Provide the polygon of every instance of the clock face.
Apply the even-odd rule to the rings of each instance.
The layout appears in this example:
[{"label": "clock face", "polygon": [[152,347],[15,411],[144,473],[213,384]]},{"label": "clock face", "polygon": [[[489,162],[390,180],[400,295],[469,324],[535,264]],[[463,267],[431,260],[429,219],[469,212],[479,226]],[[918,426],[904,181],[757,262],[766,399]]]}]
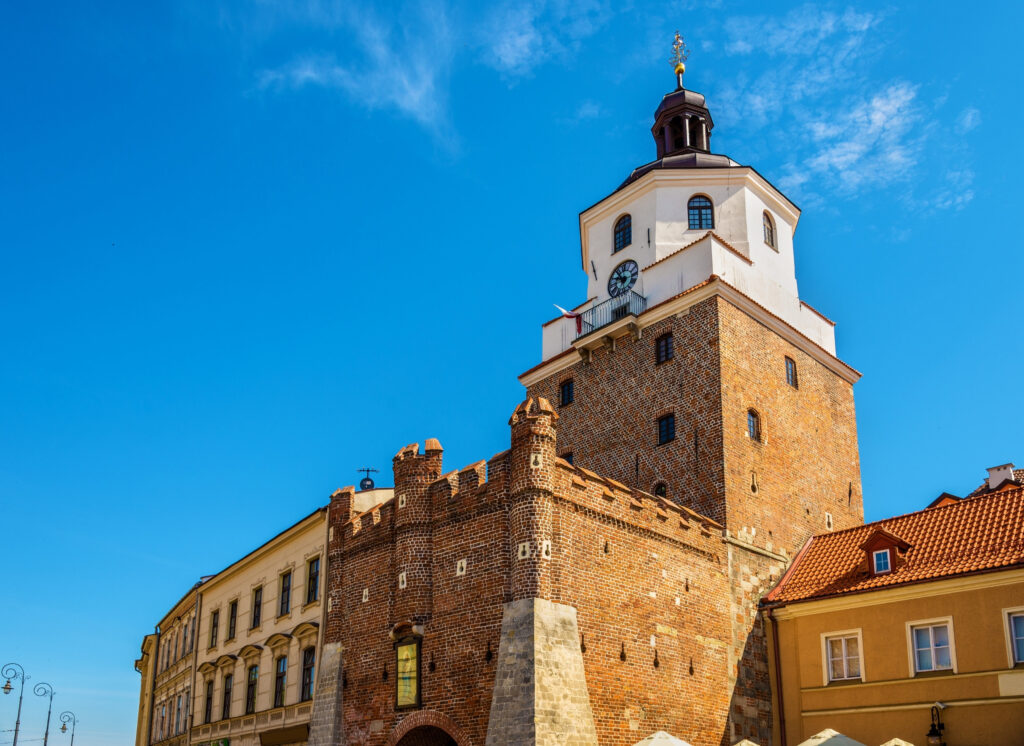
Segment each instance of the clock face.
[{"label": "clock face", "polygon": [[632,259],[621,264],[613,270],[608,282],[608,291],[610,296],[616,297],[625,293],[631,289],[635,283],[638,277],[639,271],[637,263]]}]

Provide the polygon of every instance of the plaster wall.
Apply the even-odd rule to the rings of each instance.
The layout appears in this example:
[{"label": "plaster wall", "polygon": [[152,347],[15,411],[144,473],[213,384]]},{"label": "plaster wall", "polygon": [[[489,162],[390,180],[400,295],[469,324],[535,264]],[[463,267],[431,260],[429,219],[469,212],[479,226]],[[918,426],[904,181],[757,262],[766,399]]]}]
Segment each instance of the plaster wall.
[{"label": "plaster wall", "polygon": [[[920,743],[929,725],[929,709],[937,700],[949,705],[943,712],[947,743],[1009,744],[1024,731],[1024,670],[1013,666],[1008,652],[1004,609],[1024,605],[1024,573],[1016,570],[959,579],[852,596],[830,601],[796,604],[777,610],[787,741],[795,744],[828,726],[866,744],[879,743],[894,737]],[[912,671],[906,623],[951,617],[955,662],[954,671],[915,675]],[[826,683],[822,636],[847,631],[860,631],[862,681]],[[1003,584],[979,587],[978,580]]]}]

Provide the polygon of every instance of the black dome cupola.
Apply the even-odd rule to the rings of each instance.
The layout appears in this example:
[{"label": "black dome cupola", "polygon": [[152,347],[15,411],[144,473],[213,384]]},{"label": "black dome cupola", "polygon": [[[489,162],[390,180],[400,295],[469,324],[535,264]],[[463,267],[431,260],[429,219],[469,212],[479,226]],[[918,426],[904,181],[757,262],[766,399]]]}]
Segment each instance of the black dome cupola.
[{"label": "black dome cupola", "polygon": [[680,88],[664,97],[656,112],[652,133],[656,142],[658,158],[682,153],[695,152],[706,153],[710,152],[710,139],[713,121],[705,103],[704,95],[696,92]]},{"label": "black dome cupola", "polygon": [[671,60],[676,75],[677,85],[674,91],[664,96],[654,115],[655,120],[651,131],[656,143],[657,153],[656,159],[634,169],[619,188],[626,186],[652,171],[739,167],[727,156],[710,152],[710,140],[713,121],[705,102],[703,94],[685,89],[682,82],[687,54],[684,42],[677,31]]}]

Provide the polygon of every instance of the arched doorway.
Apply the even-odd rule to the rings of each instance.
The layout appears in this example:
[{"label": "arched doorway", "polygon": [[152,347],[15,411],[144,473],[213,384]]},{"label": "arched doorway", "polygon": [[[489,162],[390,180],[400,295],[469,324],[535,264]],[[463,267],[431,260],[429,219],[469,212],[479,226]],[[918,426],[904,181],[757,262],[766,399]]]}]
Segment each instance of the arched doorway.
[{"label": "arched doorway", "polygon": [[397,742],[397,746],[459,746],[453,737],[444,730],[440,728],[432,726],[421,726],[413,729],[407,733]]},{"label": "arched doorway", "polygon": [[472,742],[461,726],[449,717],[437,711],[421,710],[411,714],[398,723],[388,736],[386,746],[473,746]]}]

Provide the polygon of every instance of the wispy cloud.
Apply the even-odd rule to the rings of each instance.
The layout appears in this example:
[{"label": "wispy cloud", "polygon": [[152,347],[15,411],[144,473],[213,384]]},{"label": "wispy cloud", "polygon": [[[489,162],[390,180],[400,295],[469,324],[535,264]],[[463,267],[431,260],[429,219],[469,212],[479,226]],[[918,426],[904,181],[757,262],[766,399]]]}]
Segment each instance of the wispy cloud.
[{"label": "wispy cloud", "polygon": [[369,13],[326,14],[319,4],[312,3],[316,18],[341,26],[355,42],[348,59],[341,60],[332,52],[302,53],[278,67],[263,69],[258,74],[258,87],[271,90],[298,89],[308,86],[335,88],[345,93],[354,101],[370,109],[391,108],[419,123],[450,146],[454,144],[447,111],[448,84],[455,40],[448,23],[448,18],[442,6],[419,6],[422,10],[412,16],[410,25],[389,24]]},{"label": "wispy cloud", "polygon": [[961,112],[957,119],[956,130],[959,134],[965,134],[971,131],[981,124],[981,115],[979,110],[973,107],[969,107]]},{"label": "wispy cloud", "polygon": [[478,29],[474,29],[474,37],[480,39],[481,60],[511,80],[532,73],[534,69],[552,58],[562,58],[576,50],[581,42],[599,31],[609,21],[612,14],[610,3],[603,0],[534,0],[525,2],[507,2],[496,5],[484,18]]},{"label": "wispy cloud", "polygon": [[[933,122],[941,115],[952,121],[952,113],[939,114],[946,102],[945,98],[922,94],[921,85],[888,78],[873,65],[884,58],[889,32],[884,26],[885,14],[804,5],[781,16],[766,15],[731,17],[723,22],[722,51],[738,60],[749,59],[757,65],[756,72],[741,74],[720,92],[724,117],[744,135],[753,136],[768,129],[787,133],[788,157],[778,184],[806,204],[820,205],[826,202],[825,194],[847,196],[901,184],[899,198],[910,205],[932,209],[959,209],[974,197],[963,172],[954,177],[935,172],[940,149],[951,147]],[[968,107],[956,118],[955,131],[964,134],[979,125],[980,112]],[[944,185],[937,192],[932,185]]]},{"label": "wispy cloud", "polygon": [[786,176],[780,182],[787,187],[799,187],[811,178],[832,183],[840,193],[850,193],[873,185],[884,185],[907,178],[916,162],[922,146],[922,137],[913,133],[922,118],[917,99],[917,88],[906,83],[895,83],[870,98],[856,102],[834,119],[809,122],[808,129],[814,148],[810,156],[801,161],[788,163]]}]

